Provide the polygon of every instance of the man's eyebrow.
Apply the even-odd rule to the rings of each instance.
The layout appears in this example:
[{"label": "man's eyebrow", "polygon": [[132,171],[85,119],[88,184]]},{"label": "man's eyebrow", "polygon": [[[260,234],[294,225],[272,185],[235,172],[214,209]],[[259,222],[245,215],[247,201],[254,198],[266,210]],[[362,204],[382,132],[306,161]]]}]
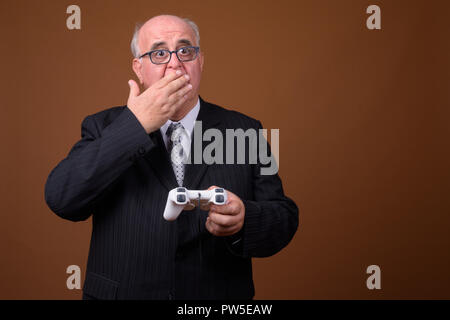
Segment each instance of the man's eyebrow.
[{"label": "man's eyebrow", "polygon": [[180,39],[179,41],[178,39],[178,44],[185,44],[191,46],[192,44],[190,40],[186,39]]},{"label": "man's eyebrow", "polygon": [[[157,42],[152,45],[150,50],[156,50],[158,47],[167,45],[167,43],[163,41],[159,41],[161,42]],[[180,39],[179,41],[178,39],[178,44],[184,44],[190,46],[192,46],[192,42],[190,40],[186,39]]]},{"label": "man's eyebrow", "polygon": [[162,42],[164,41],[160,42],[157,42],[152,45],[151,50],[155,50],[157,48],[161,46],[166,45],[166,42]]}]

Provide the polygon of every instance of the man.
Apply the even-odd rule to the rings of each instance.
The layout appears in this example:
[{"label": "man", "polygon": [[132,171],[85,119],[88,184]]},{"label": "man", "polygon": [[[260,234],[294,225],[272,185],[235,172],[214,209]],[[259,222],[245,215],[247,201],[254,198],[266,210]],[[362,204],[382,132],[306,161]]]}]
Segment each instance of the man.
[{"label": "man", "polygon": [[[260,122],[240,114],[206,102],[198,97],[204,58],[199,46],[200,39],[196,25],[191,21],[172,16],[165,15],[152,18],[136,31],[132,41],[133,69],[143,88],[142,93],[134,80],[129,81],[130,91],[127,106],[112,108],[84,118],[82,125],[82,138],[50,174],[47,180],[45,194],[48,205],[58,216],[73,221],[85,220],[92,215],[93,227],[83,297],[87,299],[250,299],[254,297],[251,257],[263,257],[273,255],[289,243],[298,226],[298,209],[294,202],[285,196],[278,175],[261,175],[262,163],[229,164],[181,163],[176,161],[178,151],[180,156],[195,155],[192,142],[195,138],[194,122],[201,122],[203,131],[214,127],[224,133],[226,129],[262,129]],[[226,205],[213,205],[208,212],[198,209],[182,212],[175,221],[164,221],[163,214],[169,190],[179,186],[199,190],[218,186],[227,190],[228,198]],[[184,132],[183,139],[174,139],[173,132]],[[174,157],[175,144],[179,148]]]}]

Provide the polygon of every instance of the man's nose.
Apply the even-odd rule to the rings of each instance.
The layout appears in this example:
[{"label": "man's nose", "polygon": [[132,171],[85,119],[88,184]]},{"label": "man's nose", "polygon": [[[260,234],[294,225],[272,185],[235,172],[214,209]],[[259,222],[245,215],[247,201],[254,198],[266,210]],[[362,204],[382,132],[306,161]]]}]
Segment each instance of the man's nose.
[{"label": "man's nose", "polygon": [[180,69],[182,65],[177,56],[175,52],[174,52],[171,54],[171,58],[167,66],[169,68],[175,69]]}]

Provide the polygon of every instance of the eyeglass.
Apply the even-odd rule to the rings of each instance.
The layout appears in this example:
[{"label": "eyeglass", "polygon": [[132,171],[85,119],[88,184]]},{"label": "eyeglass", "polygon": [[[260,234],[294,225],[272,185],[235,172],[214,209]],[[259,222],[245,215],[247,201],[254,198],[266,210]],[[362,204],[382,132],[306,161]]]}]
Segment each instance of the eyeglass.
[{"label": "eyeglass", "polygon": [[194,60],[197,56],[199,51],[199,47],[190,46],[186,47],[183,47],[177,50],[172,51],[168,50],[155,50],[145,53],[138,58],[141,58],[149,54],[150,59],[153,64],[165,64],[169,63],[171,59],[172,53],[175,53],[177,57],[180,62],[185,62]]}]

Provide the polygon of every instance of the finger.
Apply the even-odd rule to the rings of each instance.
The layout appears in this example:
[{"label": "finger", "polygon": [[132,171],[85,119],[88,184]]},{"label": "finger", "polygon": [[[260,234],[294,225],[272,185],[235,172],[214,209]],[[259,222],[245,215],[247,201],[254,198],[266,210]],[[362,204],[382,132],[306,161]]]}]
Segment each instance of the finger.
[{"label": "finger", "polygon": [[169,96],[176,92],[180,89],[186,86],[192,88],[192,85],[188,84],[187,84],[190,78],[187,74],[174,80],[169,83],[164,87],[167,91],[167,95]]},{"label": "finger", "polygon": [[238,224],[240,220],[239,216],[233,215],[226,215],[215,212],[210,212],[208,217],[212,220],[211,221],[220,226],[225,228],[233,226]]},{"label": "finger", "polygon": [[216,188],[220,188],[218,186],[212,185],[214,186],[210,186],[207,190],[210,190]]},{"label": "finger", "polygon": [[176,101],[176,102],[169,106],[167,106],[168,111],[168,115],[169,119],[175,114],[187,99],[187,96],[185,95]]},{"label": "finger", "polygon": [[137,84],[134,80],[129,80],[128,82],[130,89],[129,95],[129,99],[135,97],[139,96],[140,92],[139,86]]},{"label": "finger", "polygon": [[238,231],[239,231],[239,226],[226,227],[222,227],[214,223],[211,219],[207,218],[206,224],[205,225],[208,231],[212,234],[218,236],[228,236],[234,234]]},{"label": "finger", "polygon": [[[183,91],[180,95],[180,97],[175,97],[173,96],[169,98],[172,100],[172,103],[166,106],[165,108],[167,108],[168,112],[169,118],[178,111],[178,110],[186,101],[188,97],[187,94],[184,94]],[[186,90],[188,91],[192,90],[190,89]]]},{"label": "finger", "polygon": [[181,100],[185,99],[185,97],[192,89],[192,85],[190,84],[186,84],[188,85],[182,86],[176,91],[171,94],[170,98],[173,98],[177,103],[181,98]]},{"label": "finger", "polygon": [[156,88],[163,88],[176,79],[182,77],[183,73],[182,71],[178,70],[175,72],[171,72],[166,75],[158,81],[155,84]]},{"label": "finger", "polygon": [[227,203],[224,205],[211,205],[210,210],[211,211],[227,215],[237,215],[240,211],[240,207],[238,202],[231,199],[228,199]]}]

